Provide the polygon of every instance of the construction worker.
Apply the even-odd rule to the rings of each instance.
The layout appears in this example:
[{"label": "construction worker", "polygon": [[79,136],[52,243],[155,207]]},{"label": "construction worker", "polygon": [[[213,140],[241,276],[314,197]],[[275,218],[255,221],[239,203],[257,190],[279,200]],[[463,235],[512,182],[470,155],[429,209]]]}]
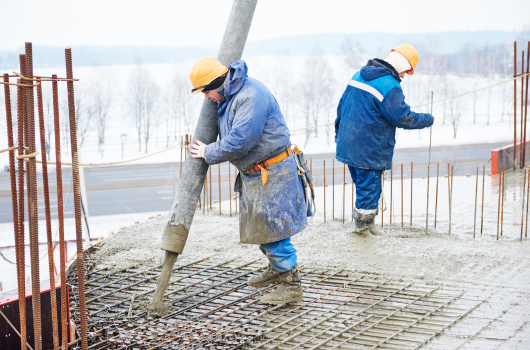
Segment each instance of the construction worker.
[{"label": "construction worker", "polygon": [[396,128],[411,129],[422,129],[432,125],[435,118],[429,113],[414,113],[406,103],[400,84],[406,73],[413,76],[418,60],[418,54],[412,45],[403,44],[392,49],[389,56],[383,60],[377,58],[369,61],[350,81],[339,102],[335,124],[336,150],[336,159],[347,165],[356,188],[356,199],[355,208],[352,215],[354,219],[354,232],[364,235],[379,235],[384,233],[376,227],[374,221],[377,214],[382,190],[382,172],[391,168],[393,153],[396,141],[395,136]]},{"label": "construction worker", "polygon": [[248,68],[243,60],[236,61],[228,69],[213,57],[205,57],[197,62],[191,70],[190,79],[193,86],[192,94],[203,92],[206,99],[217,103],[219,120],[219,141],[207,145],[199,140],[194,140],[190,147],[191,156],[195,158],[204,158],[209,165],[228,161],[237,167],[239,171],[234,190],[240,193],[240,239],[242,243],[259,244],[259,248],[268,257],[269,265],[265,271],[248,279],[248,285],[254,287],[264,287],[276,282],[282,283],[274,292],[262,296],[261,302],[271,304],[280,304],[303,301],[303,291],[297,266],[297,252],[289,239],[307,226],[307,215],[311,213],[306,206],[305,192],[297,172],[297,164],[291,151],[290,134],[277,102],[273,95],[263,83],[247,76]]}]

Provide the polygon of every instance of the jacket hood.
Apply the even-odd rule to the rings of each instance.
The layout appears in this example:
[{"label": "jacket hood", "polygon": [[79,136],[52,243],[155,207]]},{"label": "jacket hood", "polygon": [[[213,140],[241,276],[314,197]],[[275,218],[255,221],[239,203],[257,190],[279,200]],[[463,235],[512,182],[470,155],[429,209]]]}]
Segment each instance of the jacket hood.
[{"label": "jacket hood", "polygon": [[401,81],[399,75],[393,66],[383,60],[377,58],[368,61],[366,65],[361,68],[360,73],[362,79],[366,81],[370,81],[386,75],[391,75],[395,77],[400,83]]},{"label": "jacket hood", "polygon": [[223,85],[224,91],[224,97],[229,100],[236,94],[240,91],[244,84],[247,78],[248,74],[248,68],[246,64],[243,60],[236,61],[230,66],[228,74]]}]

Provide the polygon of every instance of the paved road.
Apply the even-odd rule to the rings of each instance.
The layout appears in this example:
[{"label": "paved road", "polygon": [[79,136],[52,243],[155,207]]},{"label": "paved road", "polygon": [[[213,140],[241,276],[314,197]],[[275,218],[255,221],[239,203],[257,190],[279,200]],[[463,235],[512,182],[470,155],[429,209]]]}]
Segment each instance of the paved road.
[{"label": "paved road", "polygon": [[[110,167],[94,167],[85,169],[85,175],[89,212],[91,216],[110,215],[140,212],[169,211],[180,175],[180,163],[165,164],[116,166]],[[436,164],[440,162],[440,176],[447,173],[447,161],[454,165],[455,175],[475,174],[477,166],[482,172],[482,165],[486,165],[486,172],[489,172],[489,162],[491,150],[505,144],[487,144],[452,147],[437,147],[432,149],[431,160],[431,176],[436,176]],[[427,176],[428,148],[398,150],[395,151],[393,178],[399,179],[401,164],[404,164],[404,178],[410,178],[411,162],[414,162],[413,175],[416,177]],[[308,162],[312,162],[312,167],[316,185],[322,185],[324,180],[324,160],[326,168],[326,183],[331,184],[333,180],[332,172],[333,154],[307,156]],[[3,171],[0,175],[0,223],[12,222],[9,174]],[[219,166],[212,166],[212,200],[219,200],[219,178],[221,183],[221,197],[224,201],[229,198],[229,182],[228,165],[225,163],[220,166],[221,177],[218,176]],[[64,166],[63,177],[63,187],[65,206],[65,217],[73,217],[73,194],[68,192],[71,181],[71,171]],[[341,184],[343,177],[343,164],[335,160],[335,184]],[[52,191],[51,207],[52,219],[57,217],[57,200],[54,186],[50,186]],[[42,194],[39,194],[39,218],[44,220],[44,202]],[[50,184],[56,184],[55,172],[49,172]],[[230,170],[230,181],[234,181],[234,166]],[[38,186],[42,188],[42,175],[38,173]],[[346,170],[346,182],[351,182],[347,168]]]}]

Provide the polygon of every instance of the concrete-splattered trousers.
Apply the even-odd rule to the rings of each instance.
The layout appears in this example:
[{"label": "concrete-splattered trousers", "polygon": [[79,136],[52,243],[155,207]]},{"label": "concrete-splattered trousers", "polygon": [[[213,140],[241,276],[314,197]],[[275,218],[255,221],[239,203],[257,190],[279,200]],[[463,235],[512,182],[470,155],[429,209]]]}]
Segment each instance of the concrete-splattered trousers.
[{"label": "concrete-splattered trousers", "polygon": [[260,249],[267,257],[273,269],[280,272],[286,272],[293,268],[297,260],[297,252],[292,245],[290,237],[302,231],[307,226],[307,217],[312,215],[311,207],[306,205],[306,195],[300,178],[297,172],[297,167],[293,153],[287,158],[279,163],[267,167],[268,175],[268,181],[263,186],[260,171],[248,174],[241,173],[236,181],[235,190],[240,193],[240,233],[241,243],[258,244]]},{"label": "concrete-splattered trousers", "polygon": [[381,183],[382,171],[380,170],[355,168],[357,167],[348,166],[352,179],[356,189],[356,196],[355,209],[352,214],[355,224],[357,230],[363,230],[369,227],[378,213],[378,204],[381,194]]}]

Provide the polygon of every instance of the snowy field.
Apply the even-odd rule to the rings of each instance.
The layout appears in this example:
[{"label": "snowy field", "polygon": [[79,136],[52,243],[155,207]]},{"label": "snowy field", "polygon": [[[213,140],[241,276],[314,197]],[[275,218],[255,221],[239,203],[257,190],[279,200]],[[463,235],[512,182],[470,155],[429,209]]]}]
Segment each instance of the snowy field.
[{"label": "snowy field", "polygon": [[[74,68],[74,75],[81,80],[75,86],[78,114],[78,129],[83,143],[80,149],[81,160],[85,162],[105,162],[136,158],[165,148],[180,141],[181,135],[193,132],[203,99],[202,95],[191,95],[187,76],[193,61],[176,64],[156,64],[142,65],[140,71],[137,65],[129,65]],[[274,92],[291,130],[314,125],[322,125],[334,122],[337,104],[347,83],[355,71],[346,66],[342,56],[257,56],[246,59],[249,69],[249,75],[263,81]],[[433,129],[433,146],[513,141],[513,82],[445,102],[435,103],[433,111],[436,119]],[[414,106],[429,102],[431,90],[436,100],[507,80],[508,76],[493,75],[459,76],[444,74],[435,75],[422,74],[420,68],[414,76],[406,76],[402,84],[408,104]],[[302,147],[306,154],[327,153],[334,151],[334,127],[324,127],[309,131],[292,132],[292,142]],[[153,104],[149,116],[141,123],[140,146],[138,132],[131,107],[131,90],[138,79],[150,89]],[[429,129],[418,131],[397,130],[397,148],[426,147],[429,143]],[[68,138],[65,83],[60,83],[60,106],[62,125],[62,142],[63,160],[70,158]],[[98,139],[102,126],[94,112],[94,100],[109,104],[107,114],[102,118],[105,122],[104,141],[100,149]],[[149,163],[177,161],[181,158],[178,147],[138,162]],[[44,84],[44,106],[47,128],[51,130],[51,86]],[[64,68],[35,69],[35,74],[48,75],[55,73],[64,76]],[[6,126],[4,121],[0,126],[0,148],[7,148]],[[0,118],[5,119],[5,111],[2,94],[0,98]],[[53,132],[46,137],[51,137],[50,158],[54,159]],[[8,164],[8,155],[4,152],[0,157],[0,165]],[[419,112],[430,112],[430,105],[413,109]],[[12,95],[13,113],[17,104]],[[146,134],[147,119],[149,119],[149,134]]]}]

